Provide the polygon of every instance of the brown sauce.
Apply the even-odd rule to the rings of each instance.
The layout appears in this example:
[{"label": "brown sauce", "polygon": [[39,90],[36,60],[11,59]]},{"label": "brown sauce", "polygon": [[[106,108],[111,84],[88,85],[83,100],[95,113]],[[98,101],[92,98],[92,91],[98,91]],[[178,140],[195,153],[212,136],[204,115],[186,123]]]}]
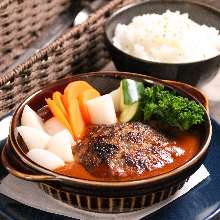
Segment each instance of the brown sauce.
[{"label": "brown sauce", "polygon": [[[199,151],[200,140],[199,133],[197,132],[184,132],[180,131],[178,135],[175,138],[176,146],[181,146],[181,148],[185,151],[183,155],[176,157],[174,157],[174,161],[173,162],[169,164],[165,164],[163,167],[149,171],[145,171],[144,173],[130,176],[123,176],[116,178],[105,178],[91,175],[80,163],[76,162],[72,162],[67,164],[63,167],[56,169],[55,172],[68,176],[83,179],[101,181],[121,181],[134,180],[143,179],[163,174],[175,169],[181,166],[191,159],[192,159],[195,154]],[[105,167],[101,168],[103,169],[99,169],[99,171],[105,172]]]}]

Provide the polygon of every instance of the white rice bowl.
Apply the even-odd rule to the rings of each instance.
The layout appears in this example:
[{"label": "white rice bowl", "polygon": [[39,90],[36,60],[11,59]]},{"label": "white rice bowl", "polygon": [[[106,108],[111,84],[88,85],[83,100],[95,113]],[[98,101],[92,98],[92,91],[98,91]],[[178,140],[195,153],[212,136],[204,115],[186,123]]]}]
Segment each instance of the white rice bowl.
[{"label": "white rice bowl", "polygon": [[219,31],[214,28],[199,24],[190,19],[187,13],[181,15],[179,11],[173,12],[168,10],[161,15],[157,14],[146,14],[134,17],[129,25],[121,24],[117,24],[113,41],[114,45],[121,50],[135,57],[154,62],[171,63],[183,63],[200,61],[214,57],[220,54],[220,38]]}]

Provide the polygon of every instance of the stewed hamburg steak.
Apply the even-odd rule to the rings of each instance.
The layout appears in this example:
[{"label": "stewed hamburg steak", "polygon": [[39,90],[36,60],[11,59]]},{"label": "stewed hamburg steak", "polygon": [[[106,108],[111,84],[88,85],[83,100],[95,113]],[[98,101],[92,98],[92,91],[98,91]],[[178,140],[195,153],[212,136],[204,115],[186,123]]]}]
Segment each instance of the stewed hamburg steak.
[{"label": "stewed hamburg steak", "polygon": [[127,123],[119,123],[112,125],[93,125],[89,127],[85,138],[77,146],[78,157],[80,162],[90,174],[97,177],[106,178],[111,178],[124,177],[140,175],[147,171],[152,171],[159,168],[163,168],[167,164],[173,163],[174,159],[184,154],[184,149],[177,145],[175,141],[148,125],[140,122],[131,122]]}]

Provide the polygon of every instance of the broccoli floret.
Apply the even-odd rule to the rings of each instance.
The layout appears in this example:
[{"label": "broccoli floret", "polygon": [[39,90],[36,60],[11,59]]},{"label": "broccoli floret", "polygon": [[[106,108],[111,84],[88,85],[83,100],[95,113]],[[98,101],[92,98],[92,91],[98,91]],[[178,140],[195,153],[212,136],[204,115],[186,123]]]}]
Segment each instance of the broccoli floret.
[{"label": "broccoli floret", "polygon": [[144,120],[147,121],[153,117],[163,121],[167,123],[172,126],[176,126],[182,130],[187,130],[194,125],[202,123],[204,119],[204,112],[201,106],[194,101],[192,101],[187,98],[180,96],[176,95],[176,93],[172,91],[164,90],[164,86],[156,86],[152,87],[147,87],[141,100]]}]

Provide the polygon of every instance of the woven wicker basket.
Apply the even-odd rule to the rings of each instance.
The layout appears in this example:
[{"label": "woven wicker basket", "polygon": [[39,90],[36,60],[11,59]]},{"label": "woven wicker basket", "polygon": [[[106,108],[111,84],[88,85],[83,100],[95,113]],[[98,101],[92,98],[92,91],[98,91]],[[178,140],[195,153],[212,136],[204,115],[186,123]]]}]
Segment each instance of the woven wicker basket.
[{"label": "woven wicker basket", "polygon": [[109,58],[108,54],[105,48],[104,42],[103,25],[112,12],[123,5],[133,2],[135,0],[113,0],[103,7],[91,15],[89,19],[84,23],[73,28],[51,44],[34,55],[24,63],[18,66],[12,71],[3,73],[0,77],[0,115],[5,113],[14,109],[18,103],[38,89],[50,83],[66,76],[69,74],[79,73],[98,70],[104,66],[108,62]]},{"label": "woven wicker basket", "polygon": [[67,0],[4,0],[0,2],[0,66],[0,72],[4,72],[24,51],[27,47],[41,35],[42,31],[47,27],[61,14],[74,7],[80,7],[80,0],[73,0],[75,1]]}]

